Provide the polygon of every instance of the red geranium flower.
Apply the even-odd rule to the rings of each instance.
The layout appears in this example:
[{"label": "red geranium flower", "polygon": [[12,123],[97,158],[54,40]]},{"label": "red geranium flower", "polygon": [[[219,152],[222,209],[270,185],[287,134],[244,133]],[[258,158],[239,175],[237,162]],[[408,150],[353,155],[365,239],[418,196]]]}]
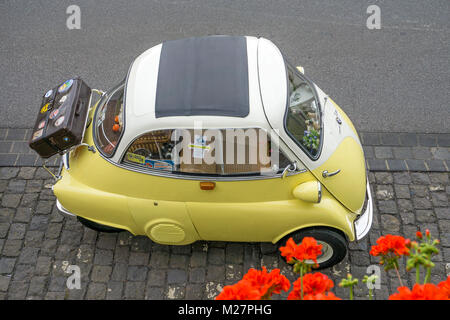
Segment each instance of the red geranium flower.
[{"label": "red geranium flower", "polygon": [[303,296],[310,295],[314,295],[326,293],[334,286],[333,281],[331,280],[325,275],[319,272],[311,274],[311,273],[306,274],[302,279],[297,279],[293,284],[293,289],[289,295],[288,300],[301,300],[301,283],[303,282]]},{"label": "red geranium flower", "polygon": [[285,257],[288,263],[292,262],[294,258],[302,262],[306,260],[313,260],[317,265],[317,258],[321,253],[322,245],[318,244],[316,240],[312,237],[304,237],[301,244],[297,245],[292,238],[288,239],[285,247],[280,247],[281,255]]},{"label": "red geranium flower", "polygon": [[331,292],[329,292],[327,293],[311,294],[306,295],[304,296],[304,300],[342,300],[342,299],[336,296]]},{"label": "red geranium flower", "polygon": [[215,299],[218,300],[260,300],[261,296],[259,290],[251,285],[251,283],[247,281],[242,280],[237,283],[233,285],[225,286],[222,291]]},{"label": "red geranium flower", "polygon": [[409,250],[411,247],[412,243],[410,239],[406,239],[405,241],[405,245]]},{"label": "red geranium flower", "polygon": [[282,291],[288,291],[290,287],[290,283],[288,279],[284,276],[280,274],[280,269],[275,269],[268,273],[266,268],[262,266],[262,271],[251,268],[243,278],[243,280],[250,282],[252,286],[258,289],[260,293],[261,297],[270,297],[273,293],[278,294]]},{"label": "red geranium flower", "polygon": [[297,245],[294,241],[292,237],[287,240],[286,245],[285,247],[280,247],[281,255],[285,257],[287,262],[289,263],[292,262],[293,256],[294,258],[296,247],[297,249]]},{"label": "red geranium flower", "polygon": [[389,300],[449,300],[448,296],[445,291],[440,288],[436,285],[427,283],[422,285],[418,284],[415,284],[412,291],[406,287],[398,287],[398,293],[392,294],[389,298]]},{"label": "red geranium flower", "polygon": [[243,279],[234,285],[226,286],[216,298],[216,300],[258,300],[270,298],[274,293],[278,294],[282,291],[288,291],[290,287],[290,282],[285,276],[281,275],[279,269],[274,269],[269,274],[264,266],[261,271],[251,268],[243,278]]},{"label": "red geranium flower", "polygon": [[441,291],[445,294],[446,294],[448,299],[450,299],[450,276],[448,276],[446,280],[439,283],[438,286]]},{"label": "red geranium flower", "polygon": [[388,253],[393,253],[394,255],[399,257],[403,255],[409,255],[409,250],[408,246],[410,242],[406,240],[408,240],[401,236],[389,235],[379,237],[377,240],[377,245],[371,247],[370,254],[374,256],[384,256],[390,254]]}]

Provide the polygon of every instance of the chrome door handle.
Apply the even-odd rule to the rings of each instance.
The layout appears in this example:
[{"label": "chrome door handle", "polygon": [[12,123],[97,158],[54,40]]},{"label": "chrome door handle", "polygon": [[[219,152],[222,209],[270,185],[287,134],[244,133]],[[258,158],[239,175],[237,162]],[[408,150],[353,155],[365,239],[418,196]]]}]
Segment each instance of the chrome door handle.
[{"label": "chrome door handle", "polygon": [[341,170],[339,169],[335,171],[330,173],[326,170],[322,172],[323,179],[324,178],[325,178],[333,176],[338,174]]},{"label": "chrome door handle", "polygon": [[[286,176],[288,172],[293,172],[297,170],[297,165],[295,161],[292,163],[291,163],[287,166],[285,168],[282,173],[281,177],[283,180]],[[293,167],[292,169],[290,168]]]}]

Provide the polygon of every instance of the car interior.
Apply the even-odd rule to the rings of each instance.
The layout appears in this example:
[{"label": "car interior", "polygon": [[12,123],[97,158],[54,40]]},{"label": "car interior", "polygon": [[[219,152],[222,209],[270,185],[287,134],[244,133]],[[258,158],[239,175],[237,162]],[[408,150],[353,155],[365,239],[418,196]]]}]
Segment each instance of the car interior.
[{"label": "car interior", "polygon": [[[260,129],[256,129],[254,135],[247,136],[241,141],[233,136],[228,136],[226,130],[212,130],[216,133],[208,139],[206,131],[202,130],[200,136],[196,130],[163,130],[151,131],[136,139],[126,152],[123,163],[145,167],[149,169],[160,169],[183,174],[230,175],[260,175],[262,170],[270,170],[272,165],[270,160],[271,152],[271,144],[270,140],[263,141],[259,134]],[[280,152],[278,169],[290,161]],[[154,161],[159,161],[170,164],[166,166],[162,165],[156,166]],[[227,136],[233,138],[234,142],[227,143]]]}]

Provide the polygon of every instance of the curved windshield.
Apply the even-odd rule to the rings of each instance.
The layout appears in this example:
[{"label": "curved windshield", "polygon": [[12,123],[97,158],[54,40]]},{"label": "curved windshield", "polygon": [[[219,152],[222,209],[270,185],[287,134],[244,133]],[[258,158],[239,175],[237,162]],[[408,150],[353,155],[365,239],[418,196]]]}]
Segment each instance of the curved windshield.
[{"label": "curved windshield", "polygon": [[103,97],[97,110],[94,121],[95,140],[97,147],[104,155],[109,157],[112,156],[118,144],[118,142],[124,129],[124,118],[123,114],[124,91],[125,83],[123,82],[113,89]]},{"label": "curved windshield", "polygon": [[314,90],[308,82],[302,77],[298,73],[293,67],[286,63],[287,67],[289,91],[287,114],[285,120],[286,130],[295,141],[314,159],[318,157],[320,148],[322,130],[321,125],[320,111]]}]

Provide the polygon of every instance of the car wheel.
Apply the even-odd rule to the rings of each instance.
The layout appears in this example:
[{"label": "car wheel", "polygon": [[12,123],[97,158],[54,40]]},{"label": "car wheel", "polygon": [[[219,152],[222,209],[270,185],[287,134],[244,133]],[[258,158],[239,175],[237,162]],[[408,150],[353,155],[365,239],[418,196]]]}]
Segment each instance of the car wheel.
[{"label": "car wheel", "polygon": [[103,232],[112,233],[124,231],[123,229],[116,228],[100,224],[84,218],[78,216],[77,218],[81,224],[82,223],[85,226],[91,229],[99,232]]},{"label": "car wheel", "polygon": [[300,244],[304,237],[314,237],[318,243],[322,245],[322,254],[316,259],[319,266],[317,269],[323,269],[331,267],[342,261],[346,255],[347,251],[347,241],[344,235],[339,231],[328,228],[309,228],[307,229],[299,230],[283,238],[280,245],[284,246],[287,240],[292,237],[296,244]]}]

